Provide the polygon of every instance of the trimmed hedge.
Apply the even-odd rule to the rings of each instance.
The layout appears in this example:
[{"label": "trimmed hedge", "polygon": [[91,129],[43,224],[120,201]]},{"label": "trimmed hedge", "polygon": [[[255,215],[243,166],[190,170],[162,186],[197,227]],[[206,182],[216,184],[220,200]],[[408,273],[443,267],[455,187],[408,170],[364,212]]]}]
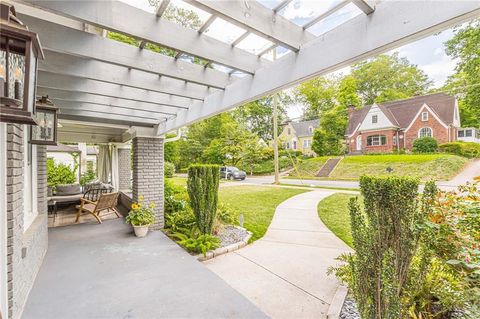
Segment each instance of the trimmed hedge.
[{"label": "trimmed hedge", "polygon": [[452,142],[450,143],[444,143],[439,146],[440,151],[447,153],[453,154],[470,158],[480,158],[480,144],[473,142]]},{"label": "trimmed hedge", "polygon": [[172,178],[175,172],[175,165],[173,163],[169,162],[166,161],[164,164],[164,173],[165,177],[170,178]]},{"label": "trimmed hedge", "polygon": [[431,137],[422,137],[414,140],[413,145],[412,151],[415,153],[435,153],[438,149],[438,145],[437,140]]},{"label": "trimmed hedge", "polygon": [[196,164],[189,167],[188,172],[187,188],[191,206],[193,210],[199,230],[204,234],[211,234],[213,227],[217,211],[218,195],[220,171],[220,167],[217,165],[204,165]]}]

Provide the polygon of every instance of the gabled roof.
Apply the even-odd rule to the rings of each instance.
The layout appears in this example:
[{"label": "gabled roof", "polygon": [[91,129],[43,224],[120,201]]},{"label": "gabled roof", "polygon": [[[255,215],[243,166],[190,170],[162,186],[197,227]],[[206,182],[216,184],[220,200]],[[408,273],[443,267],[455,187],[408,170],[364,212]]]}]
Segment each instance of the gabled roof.
[{"label": "gabled roof", "polygon": [[[447,125],[453,124],[455,111],[455,97],[442,93],[436,93],[432,94],[379,104],[378,106],[390,121],[401,129],[404,129],[408,127],[425,103],[426,103],[440,120],[441,120]],[[364,107],[353,111],[350,117],[346,132],[347,136],[353,134],[358,125],[362,123],[371,106],[366,106]]]},{"label": "gabled roof", "polygon": [[315,119],[315,120],[304,121],[300,122],[291,122],[291,124],[295,131],[297,137],[301,137],[312,136],[314,134],[309,132],[309,127],[313,127],[313,129],[317,128],[319,125],[319,119]]}]

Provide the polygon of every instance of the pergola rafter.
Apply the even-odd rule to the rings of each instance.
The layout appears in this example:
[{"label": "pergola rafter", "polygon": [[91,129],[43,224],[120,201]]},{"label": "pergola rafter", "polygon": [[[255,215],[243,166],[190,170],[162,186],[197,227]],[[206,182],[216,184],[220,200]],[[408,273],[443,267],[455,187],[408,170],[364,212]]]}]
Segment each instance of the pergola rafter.
[{"label": "pergola rafter", "polygon": [[203,0],[184,0],[187,2],[203,10],[220,17],[244,29],[285,47],[293,51],[297,52],[301,45],[316,38],[313,34],[305,31],[297,25],[255,1],[245,1],[237,0],[225,1]]},{"label": "pergola rafter", "polygon": [[343,0],[343,1],[334,6],[325,12],[321,14],[309,21],[303,25],[303,29],[308,29],[322,20],[328,17],[334,13],[341,9],[347,5],[352,1],[350,0]]},{"label": "pergola rafter", "polygon": [[237,48],[233,48],[229,45],[220,41],[204,35],[175,23],[158,17],[142,10],[119,1],[71,1],[23,0],[21,1],[56,13],[97,27],[131,36],[139,40],[148,42],[182,52],[232,68],[252,74],[269,61],[259,60],[257,56]]},{"label": "pergola rafter", "polygon": [[197,121],[231,109],[235,107],[293,85],[313,77],[337,70],[350,64],[383,52],[442,30],[457,23],[466,21],[480,15],[480,3],[475,1],[445,2],[439,2],[432,6],[430,2],[419,1],[415,2],[393,1],[385,1],[376,5],[375,12],[370,15],[360,15],[326,33],[305,45],[297,54],[289,54],[276,61],[272,65],[259,70],[253,77],[240,79],[227,86],[225,90],[208,96],[203,102],[195,102],[191,109],[179,112],[177,116],[157,126],[157,133],[162,134]]},{"label": "pergola rafter", "polygon": [[92,34],[72,29],[28,16],[20,15],[23,21],[28,24],[31,30],[40,34],[44,34],[44,40],[42,40],[42,44],[45,50],[64,53],[83,57],[118,65],[159,75],[162,75],[199,84],[222,89],[227,85],[230,80],[225,73],[211,69],[204,69],[202,66],[179,60],[147,50],[139,50],[133,46]]},{"label": "pergola rafter", "polygon": [[122,115],[110,112],[96,111],[90,111],[67,108],[61,108],[59,116],[60,119],[74,120],[78,121],[91,122],[106,124],[121,124],[131,126],[141,126],[150,127],[154,126],[158,124],[159,120],[151,117],[140,117],[128,115]]}]

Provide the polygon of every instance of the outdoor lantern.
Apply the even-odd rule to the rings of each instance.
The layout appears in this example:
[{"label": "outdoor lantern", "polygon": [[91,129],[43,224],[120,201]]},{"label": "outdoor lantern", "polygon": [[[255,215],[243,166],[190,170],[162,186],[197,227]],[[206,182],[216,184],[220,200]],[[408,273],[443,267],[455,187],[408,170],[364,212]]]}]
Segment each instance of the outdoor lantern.
[{"label": "outdoor lantern", "polygon": [[34,115],[35,93],[37,70],[37,58],[43,59],[43,53],[36,33],[31,32],[16,16],[15,8],[11,5],[3,2],[0,5],[0,42],[1,46],[0,55],[0,121],[5,122],[29,124],[35,125]]},{"label": "outdoor lantern", "polygon": [[35,117],[37,124],[36,126],[32,126],[31,131],[30,143],[34,144],[51,145],[57,145],[57,113],[58,109],[54,105],[48,98],[48,96],[42,96],[36,103],[35,107],[36,109]]}]

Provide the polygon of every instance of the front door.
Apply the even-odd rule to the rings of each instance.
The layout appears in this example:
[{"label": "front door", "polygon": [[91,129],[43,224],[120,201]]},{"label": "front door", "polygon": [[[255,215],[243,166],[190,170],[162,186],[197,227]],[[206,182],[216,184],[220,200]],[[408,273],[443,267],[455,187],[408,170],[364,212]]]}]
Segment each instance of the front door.
[{"label": "front door", "polygon": [[357,151],[361,151],[362,149],[362,136],[360,135],[358,135],[356,139],[356,149]]}]

